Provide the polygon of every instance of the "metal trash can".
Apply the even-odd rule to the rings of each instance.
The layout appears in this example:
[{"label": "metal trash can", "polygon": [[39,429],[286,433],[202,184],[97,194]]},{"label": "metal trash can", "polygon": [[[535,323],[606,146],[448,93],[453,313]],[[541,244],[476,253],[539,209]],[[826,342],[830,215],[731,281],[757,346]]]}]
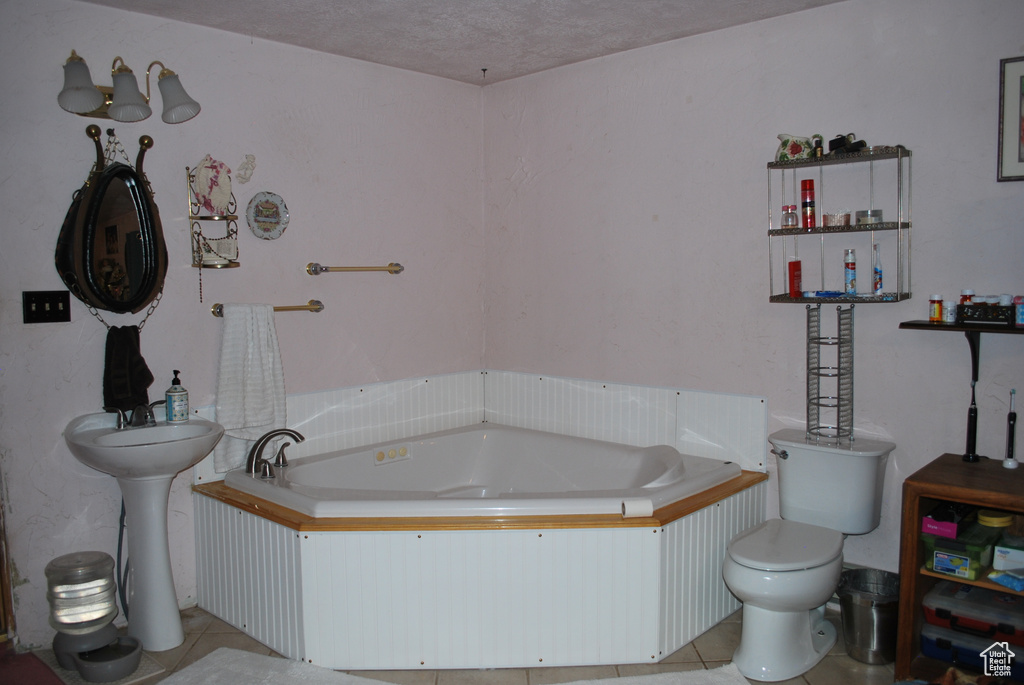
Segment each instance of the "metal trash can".
[{"label": "metal trash can", "polygon": [[856,660],[870,664],[885,664],[895,661],[899,597],[899,578],[897,574],[873,569],[850,569],[843,572],[837,592],[840,600],[842,626],[848,654]]}]

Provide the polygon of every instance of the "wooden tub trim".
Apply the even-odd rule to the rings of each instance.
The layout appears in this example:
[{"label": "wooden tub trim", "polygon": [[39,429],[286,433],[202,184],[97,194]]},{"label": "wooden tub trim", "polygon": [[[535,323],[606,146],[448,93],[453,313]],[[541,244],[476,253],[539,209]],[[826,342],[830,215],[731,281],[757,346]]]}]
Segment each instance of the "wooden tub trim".
[{"label": "wooden tub trim", "polygon": [[669,504],[655,511],[652,517],[624,518],[618,514],[436,517],[339,517],[318,519],[229,487],[223,481],[193,485],[193,491],[299,532],[368,531],[495,530],[648,527],[660,527],[718,502],[768,479],[767,473],[743,470],[740,475],[709,490]]}]

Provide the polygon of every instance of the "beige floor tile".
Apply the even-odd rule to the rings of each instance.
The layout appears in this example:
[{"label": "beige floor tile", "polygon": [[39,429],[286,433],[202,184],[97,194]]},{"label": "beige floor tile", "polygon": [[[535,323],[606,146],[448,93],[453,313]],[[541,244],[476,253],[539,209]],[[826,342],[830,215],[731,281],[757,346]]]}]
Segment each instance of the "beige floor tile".
[{"label": "beige floor tile", "polygon": [[436,679],[436,672],[431,670],[427,671],[411,670],[408,671],[391,670],[387,671],[349,671],[350,674],[361,677],[399,685],[435,685]]},{"label": "beige floor tile", "polygon": [[697,662],[702,662],[701,658],[692,642],[685,645],[667,657],[662,659],[660,663],[674,663]]},{"label": "beige floor tile", "polygon": [[540,668],[532,668],[528,670],[529,685],[552,685],[558,683],[564,683],[582,680],[593,680],[617,677],[616,667],[612,665],[601,665],[597,666],[583,666]]},{"label": "beige floor tile", "polygon": [[620,677],[646,675],[657,673],[686,671],[699,670],[703,670],[704,666],[701,662],[682,662],[670,663],[663,662],[654,664],[634,664],[620,665],[617,667]]},{"label": "beige floor tile", "polygon": [[493,670],[437,670],[437,685],[528,685],[527,669],[495,669]]},{"label": "beige floor tile", "polygon": [[741,622],[727,621],[718,624],[703,634],[697,637],[692,643],[701,659],[705,661],[730,661],[740,641],[741,631]]},{"label": "beige floor tile", "polygon": [[804,675],[805,681],[811,685],[833,685],[837,683],[848,683],[860,685],[892,685],[894,677],[894,671],[890,665],[871,665],[862,663],[846,656],[826,656],[820,663]]},{"label": "beige floor tile", "polygon": [[159,652],[154,652],[146,651],[147,654],[164,667],[167,673],[173,672],[178,666],[186,654],[194,647],[201,637],[200,634],[192,633],[186,633],[182,645],[172,649]]},{"label": "beige floor tile", "polygon": [[[549,685],[587,679],[606,679],[671,671],[697,670],[704,667],[714,669],[729,663],[740,638],[742,611],[737,611],[689,644],[684,646],[657,664],[520,669],[416,671],[349,671],[355,675],[398,685]],[[177,671],[223,646],[277,656],[273,651],[228,624],[197,608],[182,611],[183,625],[186,631],[186,642],[178,648],[164,652],[148,653],[168,671],[147,681],[141,685],[155,685],[173,671]],[[827,617],[836,626],[839,636],[837,643],[823,661],[804,676],[785,681],[779,685],[890,685],[893,681],[893,665],[875,666],[860,663],[846,655],[846,645],[842,638],[839,613],[830,612]]]},{"label": "beige floor tile", "polygon": [[736,611],[725,618],[723,622],[742,622],[742,607]]}]

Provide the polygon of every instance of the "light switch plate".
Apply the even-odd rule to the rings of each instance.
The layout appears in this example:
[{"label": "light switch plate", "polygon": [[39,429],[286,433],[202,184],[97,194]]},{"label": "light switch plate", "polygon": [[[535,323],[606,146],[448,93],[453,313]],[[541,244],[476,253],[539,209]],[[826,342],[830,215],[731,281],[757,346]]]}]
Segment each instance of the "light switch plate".
[{"label": "light switch plate", "polygon": [[52,322],[70,322],[70,291],[23,291],[23,322],[26,324]]}]

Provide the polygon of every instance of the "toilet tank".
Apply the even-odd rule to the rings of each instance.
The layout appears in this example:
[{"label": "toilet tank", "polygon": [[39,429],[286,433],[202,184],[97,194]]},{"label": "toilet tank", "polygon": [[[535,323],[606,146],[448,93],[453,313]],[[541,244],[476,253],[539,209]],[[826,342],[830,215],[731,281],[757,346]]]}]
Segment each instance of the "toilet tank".
[{"label": "toilet tank", "polygon": [[888,455],[896,446],[892,443],[869,439],[856,439],[852,441],[807,440],[802,429],[785,429],[770,435],[768,439],[777,454],[780,513],[782,518],[826,527],[848,534],[863,534],[875,529],[879,525],[884,477]]}]

